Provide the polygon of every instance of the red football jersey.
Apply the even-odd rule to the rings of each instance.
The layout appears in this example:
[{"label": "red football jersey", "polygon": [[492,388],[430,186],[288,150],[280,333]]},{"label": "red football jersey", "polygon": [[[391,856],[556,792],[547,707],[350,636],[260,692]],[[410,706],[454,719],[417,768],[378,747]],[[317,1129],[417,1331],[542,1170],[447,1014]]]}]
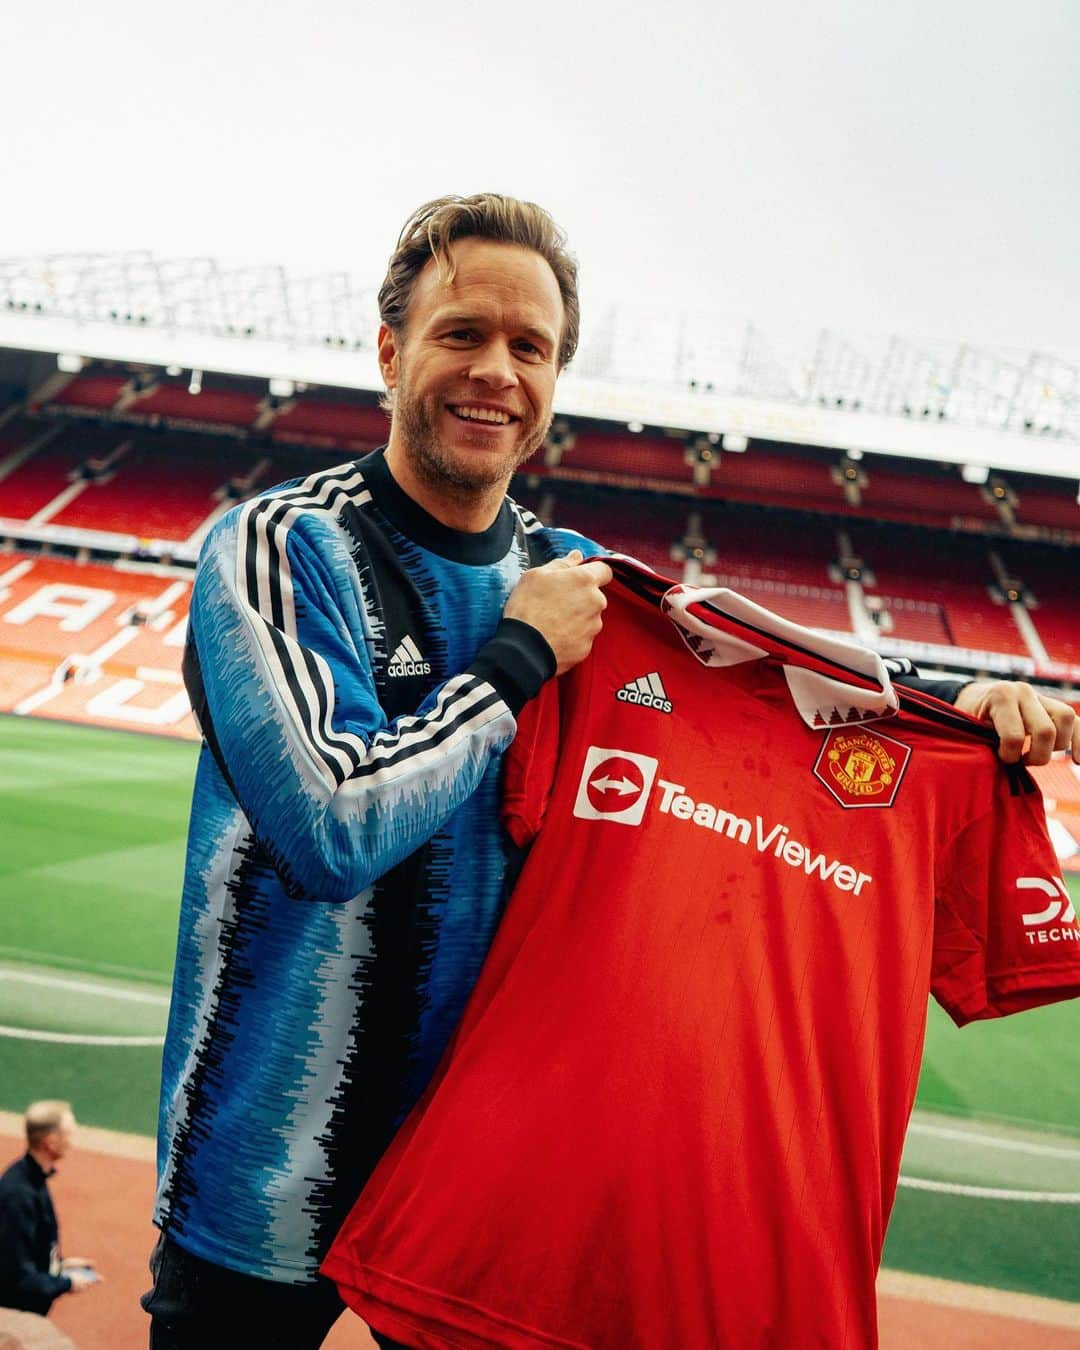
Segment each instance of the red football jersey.
[{"label": "red football jersey", "polygon": [[708,1347],[869,1347],[876,1344],[875,1280],[923,1050],[927,995],[931,991],[960,1025],[1080,993],[1080,930],[1047,835],[1042,800],[1025,770],[1006,771],[987,729],[936,700],[893,687],[878,656],[807,632],[726,591],[695,593],[620,561],[592,658],[546,689],[524,715],[506,767],[507,821],[519,843],[537,836],[474,994],[439,1072],[366,1187],[323,1266],[355,1310],[384,1333],[417,1347],[592,1347],[703,1350]]}]

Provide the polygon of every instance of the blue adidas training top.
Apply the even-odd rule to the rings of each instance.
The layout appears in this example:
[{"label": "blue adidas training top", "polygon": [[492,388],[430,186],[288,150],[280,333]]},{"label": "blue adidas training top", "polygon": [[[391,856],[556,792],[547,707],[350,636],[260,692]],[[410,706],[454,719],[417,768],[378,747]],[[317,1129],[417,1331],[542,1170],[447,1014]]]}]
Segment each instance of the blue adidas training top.
[{"label": "blue adidas training top", "polygon": [[194,790],[171,1008],[164,1052],[156,1219],[183,1248],[220,1265],[275,1281],[308,1282],[391,1135],[432,1074],[474,984],[503,907],[506,865],[498,819],[498,763],[516,728],[515,713],[554,671],[552,650],[534,629],[501,614],[523,570],[578,548],[591,555],[600,549],[574,532],[549,530],[508,499],[488,531],[466,535],[440,525],[397,487],[381,453],[275,488],[225,515],[205,541],[194,588],[184,674],[205,739]]}]

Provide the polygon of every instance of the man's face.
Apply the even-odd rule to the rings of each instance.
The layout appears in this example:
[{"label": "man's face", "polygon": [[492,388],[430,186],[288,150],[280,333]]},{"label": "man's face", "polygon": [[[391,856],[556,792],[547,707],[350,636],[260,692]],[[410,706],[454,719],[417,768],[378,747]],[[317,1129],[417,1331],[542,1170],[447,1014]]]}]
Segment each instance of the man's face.
[{"label": "man's face", "polygon": [[457,273],[449,287],[441,281],[433,258],[419,275],[414,286],[404,334],[396,338],[385,325],[380,329],[379,358],[388,388],[396,391],[390,445],[426,487],[459,495],[504,490],[514,470],[540,447],[550,424],[564,314],[558,283],[547,261],[523,247],[469,237],[451,245]]}]

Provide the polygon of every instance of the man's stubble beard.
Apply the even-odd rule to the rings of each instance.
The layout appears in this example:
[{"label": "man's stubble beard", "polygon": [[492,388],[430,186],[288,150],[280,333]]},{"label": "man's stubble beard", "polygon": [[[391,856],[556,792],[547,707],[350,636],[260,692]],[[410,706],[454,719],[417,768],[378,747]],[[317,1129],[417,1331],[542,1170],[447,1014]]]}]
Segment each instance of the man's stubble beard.
[{"label": "man's stubble beard", "polygon": [[513,447],[497,462],[491,463],[485,455],[472,460],[456,452],[447,450],[438,437],[433,420],[423,398],[412,396],[403,373],[394,397],[394,415],[400,428],[401,442],[415,473],[431,488],[449,492],[458,498],[467,498],[497,490],[504,491],[513,473],[541,447],[551,422],[551,414],[542,426],[538,421],[530,429],[522,420],[520,433]]}]

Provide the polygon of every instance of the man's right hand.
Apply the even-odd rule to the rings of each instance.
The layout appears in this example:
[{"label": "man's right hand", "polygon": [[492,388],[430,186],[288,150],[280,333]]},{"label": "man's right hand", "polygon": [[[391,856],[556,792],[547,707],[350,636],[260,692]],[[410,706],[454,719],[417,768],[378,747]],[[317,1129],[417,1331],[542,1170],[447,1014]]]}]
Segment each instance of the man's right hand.
[{"label": "man's right hand", "polygon": [[519,620],[537,629],[550,645],[556,657],[558,674],[562,674],[586,658],[602,625],[602,615],[607,603],[602,590],[612,579],[612,570],[601,558],[582,563],[582,553],[575,549],[565,557],[525,572],[510,595],[504,610],[504,617]]},{"label": "man's right hand", "polygon": [[101,1277],[93,1268],[74,1266],[63,1271],[71,1282],[71,1292],[78,1292],[100,1281]]}]

